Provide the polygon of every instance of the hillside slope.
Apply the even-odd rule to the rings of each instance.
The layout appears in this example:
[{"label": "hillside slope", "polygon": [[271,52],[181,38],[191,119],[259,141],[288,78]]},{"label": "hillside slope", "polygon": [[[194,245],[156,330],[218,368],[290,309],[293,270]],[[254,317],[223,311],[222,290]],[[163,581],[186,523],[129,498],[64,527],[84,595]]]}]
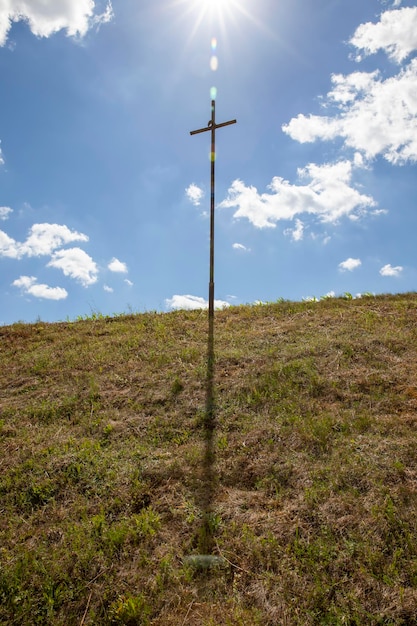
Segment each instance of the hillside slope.
[{"label": "hillside slope", "polygon": [[214,471],[210,478],[212,505],[210,520],[214,553],[224,558],[216,567],[198,571],[186,557],[199,551],[206,474],[204,467],[207,349],[207,315],[202,311],[131,315],[56,324],[17,324],[0,328],[0,624],[8,624],[205,626],[417,624],[417,294],[235,307],[215,313],[215,394]]}]

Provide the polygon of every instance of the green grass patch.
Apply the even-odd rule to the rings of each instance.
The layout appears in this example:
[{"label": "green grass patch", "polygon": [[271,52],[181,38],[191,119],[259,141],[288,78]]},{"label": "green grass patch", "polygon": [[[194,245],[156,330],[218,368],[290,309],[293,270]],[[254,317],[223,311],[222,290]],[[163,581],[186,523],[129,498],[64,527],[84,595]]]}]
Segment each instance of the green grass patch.
[{"label": "green grass patch", "polygon": [[[237,307],[215,313],[214,430],[206,431],[207,316],[200,311],[102,316],[94,312],[86,319],[56,324],[16,324],[0,328],[0,623],[4,625],[99,626],[120,625],[176,626],[180,625],[223,626],[417,625],[417,509],[415,505],[417,402],[417,295],[411,294],[354,299],[348,293],[342,298],[330,298],[314,302],[280,302]],[[194,569],[187,558],[201,546],[202,528],[211,533],[213,553],[223,558],[221,567]],[[207,481],[207,458],[215,461]],[[210,510],[203,511],[210,490]]]}]

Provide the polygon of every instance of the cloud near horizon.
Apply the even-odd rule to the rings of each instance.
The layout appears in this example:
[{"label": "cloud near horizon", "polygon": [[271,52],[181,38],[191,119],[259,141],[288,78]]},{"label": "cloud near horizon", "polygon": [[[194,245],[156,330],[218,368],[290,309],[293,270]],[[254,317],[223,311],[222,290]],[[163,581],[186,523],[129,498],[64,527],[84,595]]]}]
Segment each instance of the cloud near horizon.
[{"label": "cloud near horizon", "polygon": [[[89,287],[97,282],[99,274],[99,267],[92,257],[79,247],[64,248],[66,244],[77,242],[89,242],[89,237],[83,233],[72,230],[67,225],[44,223],[36,223],[29,228],[27,238],[22,242],[18,242],[0,229],[0,257],[10,258],[18,261],[25,257],[32,258],[46,256],[50,258],[45,267],[61,270],[65,276],[79,283],[84,287]],[[23,276],[12,283],[15,287],[20,287],[23,292],[36,297],[56,300],[66,298],[68,294],[66,290],[60,287],[51,288],[44,284],[37,283],[37,278],[33,276]],[[126,264],[115,257],[107,265],[109,271],[126,274],[128,269]],[[0,219],[7,219],[12,210],[8,207],[0,207]],[[126,279],[126,283],[132,287],[132,282]]]},{"label": "cloud near horizon", "polygon": [[[170,298],[166,299],[165,301],[167,308],[174,310],[184,309],[188,310],[201,309],[208,309],[208,301],[201,297],[190,295],[175,295]],[[221,309],[229,307],[230,303],[220,300],[214,300],[214,305],[215,309]]]},{"label": "cloud near horizon", "polygon": [[341,271],[352,271],[362,265],[362,263],[360,259],[349,258],[344,261],[340,263],[339,264],[338,266]]},{"label": "cloud near horizon", "polygon": [[386,264],[381,268],[379,272],[381,276],[388,277],[398,277],[402,272],[404,268],[401,266],[391,266],[391,264]]},{"label": "cloud near horizon", "polygon": [[[84,37],[91,28],[110,21],[114,17],[111,1],[97,3],[91,0],[7,0],[0,2],[0,47],[5,45],[11,28],[14,22],[25,21],[34,35],[38,37],[48,37],[64,29],[68,37]],[[98,3],[103,9],[102,13],[96,11]]]}]

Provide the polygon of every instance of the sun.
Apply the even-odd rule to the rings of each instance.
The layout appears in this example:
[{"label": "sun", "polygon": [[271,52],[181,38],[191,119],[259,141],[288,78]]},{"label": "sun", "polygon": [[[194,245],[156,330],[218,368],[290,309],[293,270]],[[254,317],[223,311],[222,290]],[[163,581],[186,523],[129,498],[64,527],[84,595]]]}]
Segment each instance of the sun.
[{"label": "sun", "polygon": [[229,12],[232,5],[237,5],[240,3],[235,0],[195,0],[195,4],[201,8],[205,13],[211,17],[222,17],[228,10]]},{"label": "sun", "polygon": [[237,25],[239,21],[242,17],[256,23],[256,18],[250,13],[246,7],[248,0],[173,0],[172,6],[180,10],[183,18],[189,19],[192,26],[189,36],[189,42],[193,39],[202,25],[207,25],[211,30],[212,37],[217,33],[226,34],[229,28]]}]

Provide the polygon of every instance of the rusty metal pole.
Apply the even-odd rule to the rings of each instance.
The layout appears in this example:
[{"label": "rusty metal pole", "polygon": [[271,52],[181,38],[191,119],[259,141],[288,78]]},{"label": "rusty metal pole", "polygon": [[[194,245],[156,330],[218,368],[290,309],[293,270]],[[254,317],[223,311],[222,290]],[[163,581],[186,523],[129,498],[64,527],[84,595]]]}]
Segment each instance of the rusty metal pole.
[{"label": "rusty metal pole", "polygon": [[208,123],[207,127],[190,132],[190,135],[194,135],[202,132],[211,131],[211,150],[210,154],[211,166],[211,183],[210,206],[210,249],[209,294],[209,305],[208,309],[209,315],[209,326],[213,325],[214,313],[214,228],[215,206],[215,162],[216,158],[215,145],[215,131],[219,128],[236,123],[236,120],[231,120],[227,122],[216,124],[215,117],[215,101],[214,98],[211,102],[211,119]]}]

